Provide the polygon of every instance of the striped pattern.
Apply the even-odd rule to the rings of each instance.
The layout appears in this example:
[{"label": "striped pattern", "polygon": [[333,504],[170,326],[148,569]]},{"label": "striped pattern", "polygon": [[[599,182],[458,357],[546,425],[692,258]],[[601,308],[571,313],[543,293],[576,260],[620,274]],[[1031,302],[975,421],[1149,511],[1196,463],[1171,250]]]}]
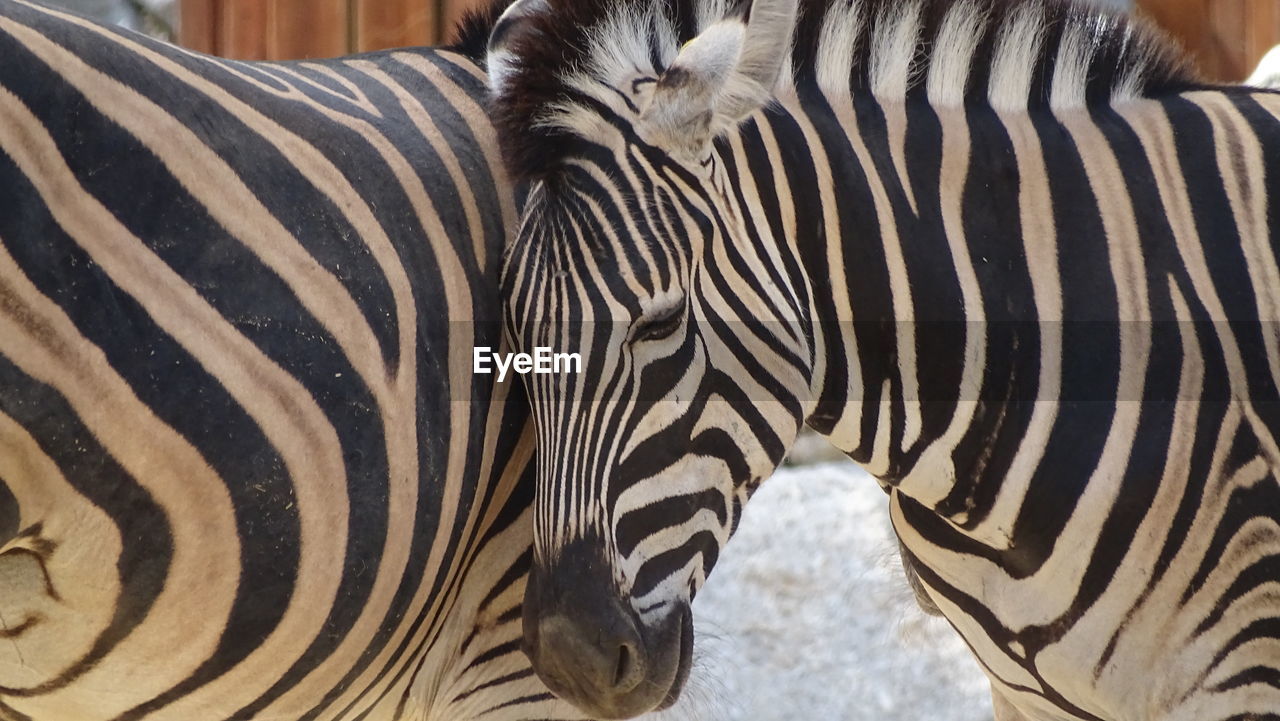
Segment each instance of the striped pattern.
[{"label": "striped pattern", "polygon": [[1216,721],[1275,718],[1280,705],[1280,268],[1280,96],[1244,88],[1198,88],[1158,42],[1115,18],[1050,1],[803,2],[784,73],[770,105],[693,153],[665,131],[659,102],[687,103],[702,82],[733,88],[733,73],[678,48],[724,12],[714,3],[602,5],[594,24],[576,32],[549,21],[562,8],[534,9],[497,44],[500,129],[513,171],[536,181],[503,279],[509,326],[520,343],[583,352],[583,380],[529,385],[539,436],[535,563],[546,563],[571,539],[596,539],[636,610],[688,603],[736,522],[741,503],[780,460],[804,421],[877,476],[890,495],[889,511],[923,591],[964,637],[992,680],[1002,719]]},{"label": "striped pattern", "polygon": [[519,608],[529,561],[530,513],[526,478],[531,448],[523,402],[470,371],[472,345],[498,345],[498,255],[517,208],[481,104],[484,75],[471,58],[427,48],[321,62],[252,64],[200,56],[27,2],[0,3],[0,474],[0,720],[9,721],[528,719],[577,718],[539,684],[519,648]]}]

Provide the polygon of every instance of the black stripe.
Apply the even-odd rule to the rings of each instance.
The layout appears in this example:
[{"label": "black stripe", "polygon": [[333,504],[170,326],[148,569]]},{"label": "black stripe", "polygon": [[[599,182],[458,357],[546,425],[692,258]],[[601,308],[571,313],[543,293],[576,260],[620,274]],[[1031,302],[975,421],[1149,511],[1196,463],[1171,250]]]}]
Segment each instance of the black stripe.
[{"label": "black stripe", "polygon": [[1115,399],[1119,371],[1118,302],[1112,273],[1101,270],[1111,268],[1107,240],[1091,187],[1073,137],[1053,117],[1036,115],[1031,117],[1041,142],[1046,168],[1053,168],[1048,177],[1056,233],[1063,308],[1061,403],[1044,454],[1036,469],[1013,531],[1012,550],[1005,554],[1002,566],[1017,580],[1033,574],[1050,555],[1080,499],[1081,492],[1098,465],[1115,411]]},{"label": "black stripe", "polygon": [[[1027,261],[1019,191],[1021,179],[1013,142],[1000,117],[989,108],[976,105],[965,109],[969,135],[970,164],[963,199],[963,223],[970,263],[977,278],[985,324],[965,330],[985,334],[985,359],[981,389],[961,389],[961,393],[978,393],[974,417],[952,456],[957,470],[955,486],[937,509],[943,516],[968,510],[967,528],[972,528],[983,520],[995,502],[998,491],[1022,441],[1039,395],[1039,380],[1041,336],[1036,304]],[[957,357],[954,349],[948,352],[945,345],[935,345],[929,354]],[[945,387],[931,386],[932,392],[945,393]],[[929,434],[936,438],[944,426]],[[928,195],[925,187],[916,192]]]},{"label": "black stripe", "polygon": [[[859,318],[853,327],[858,357],[846,359],[861,366],[861,397],[848,397],[843,385],[825,385],[823,394],[832,396],[835,417],[815,428],[832,427],[850,401],[866,408],[878,408],[886,379],[891,397],[895,398],[892,417],[902,418],[901,380],[897,372],[896,315],[889,283],[888,265],[881,239],[881,219],[876,215],[870,170],[863,167],[836,115],[816,86],[805,83],[799,87],[806,114],[819,136],[828,160],[827,168],[815,169],[815,177],[801,186],[807,192],[798,199],[797,235],[798,249],[819,298],[833,294],[828,280],[835,272],[844,272],[849,302]],[[839,221],[839,238],[828,238],[819,214],[803,212],[819,206],[818,178],[828,173]],[[861,464],[870,461],[877,429],[877,413],[864,413],[861,418],[860,445],[848,454]],[[813,160],[791,155],[806,152],[802,143],[781,145],[789,182],[794,184],[791,168],[810,170]],[[831,316],[822,317],[829,347],[848,330],[835,323],[834,309]],[[827,262],[828,243],[842,242],[844,268],[835,270]],[[840,361],[841,352],[828,352],[828,361]],[[798,222],[807,215],[815,215],[813,224]],[[897,477],[897,469],[890,469],[887,476]],[[853,102],[870,103],[868,98]]]},{"label": "black stripe", "polygon": [[0,476],[0,546],[4,545],[18,533],[21,516],[21,510],[17,499],[2,476]]}]

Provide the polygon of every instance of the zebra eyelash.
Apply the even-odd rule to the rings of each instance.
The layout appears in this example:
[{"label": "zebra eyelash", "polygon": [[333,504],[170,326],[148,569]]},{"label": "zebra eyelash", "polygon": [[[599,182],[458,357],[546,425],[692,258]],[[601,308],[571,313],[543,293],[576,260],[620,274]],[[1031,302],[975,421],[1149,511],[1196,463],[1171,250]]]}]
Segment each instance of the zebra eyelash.
[{"label": "zebra eyelash", "polygon": [[655,316],[639,319],[633,328],[630,340],[632,344],[648,341],[662,340],[671,336],[678,330],[683,322],[685,305],[683,296],[679,301],[662,310]]}]

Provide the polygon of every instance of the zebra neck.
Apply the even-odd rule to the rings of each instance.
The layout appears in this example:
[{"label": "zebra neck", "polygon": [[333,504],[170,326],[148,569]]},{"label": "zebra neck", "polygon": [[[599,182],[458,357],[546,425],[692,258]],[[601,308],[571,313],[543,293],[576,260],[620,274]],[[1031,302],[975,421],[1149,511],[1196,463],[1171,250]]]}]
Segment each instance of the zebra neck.
[{"label": "zebra neck", "polygon": [[[948,114],[905,104],[883,105],[864,99],[850,100],[843,108],[825,98],[820,102],[784,106],[744,133],[760,155],[751,166],[787,179],[787,193],[777,193],[776,230],[806,276],[795,285],[808,289],[816,348],[811,412],[806,422],[884,482],[960,521],[978,491],[968,474],[983,461],[971,456],[999,434],[1003,405],[978,402],[989,395],[980,355],[990,333],[980,313],[982,302],[966,277],[979,250],[968,245],[976,236],[987,240],[1000,235],[1008,216],[974,220],[962,206],[971,196],[1018,215],[1017,185],[998,178],[1005,166],[969,162],[980,142],[962,110]],[[1035,366],[1035,359],[1020,363],[1015,340],[1008,363],[1013,393],[1020,370]],[[965,194],[965,188],[986,188],[982,194]],[[966,478],[957,485],[957,464]]]}]

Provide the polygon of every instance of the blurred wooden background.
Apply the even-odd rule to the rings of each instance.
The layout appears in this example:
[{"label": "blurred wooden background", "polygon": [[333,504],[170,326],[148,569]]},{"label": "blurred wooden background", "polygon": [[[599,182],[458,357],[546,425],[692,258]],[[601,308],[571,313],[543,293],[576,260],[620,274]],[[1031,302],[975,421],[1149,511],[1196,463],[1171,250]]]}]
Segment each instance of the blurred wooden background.
[{"label": "blurred wooden background", "polygon": [[437,44],[442,43],[466,8],[488,0],[180,0],[179,43],[190,48],[226,57],[275,60],[325,57],[392,47]]},{"label": "blurred wooden background", "polygon": [[[183,45],[222,56],[252,59],[288,59],[331,56],[398,46],[438,44],[446,38],[466,7],[490,0],[181,0],[179,40]],[[1247,76],[1267,49],[1280,42],[1280,0],[1135,0],[1138,9],[1178,38],[1191,52],[1208,78],[1223,81],[1239,81]],[[1109,5],[1123,7],[1133,4],[1134,0],[1104,0]]]},{"label": "blurred wooden background", "polygon": [[1260,59],[1273,46],[1280,43],[1280,0],[1137,0],[1141,11],[1179,39],[1196,60],[1204,74],[1211,79],[1222,81],[1239,81],[1250,75]]}]

